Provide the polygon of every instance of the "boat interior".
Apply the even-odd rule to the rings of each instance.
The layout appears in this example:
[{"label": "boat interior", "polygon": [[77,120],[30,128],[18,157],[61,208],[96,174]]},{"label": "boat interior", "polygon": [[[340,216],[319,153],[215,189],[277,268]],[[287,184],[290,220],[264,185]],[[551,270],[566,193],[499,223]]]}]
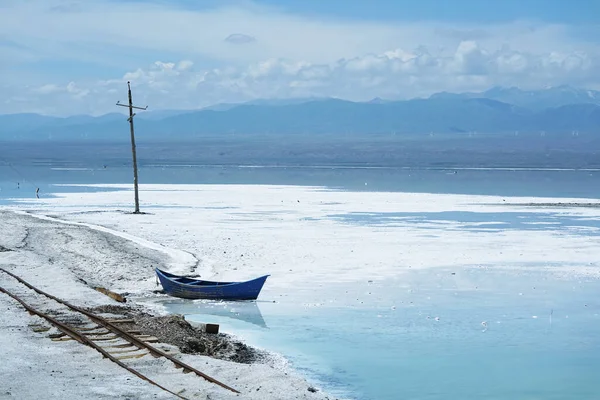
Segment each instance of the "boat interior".
[{"label": "boat interior", "polygon": [[233,282],[220,282],[206,281],[198,280],[190,278],[183,277],[180,277],[176,278],[170,278],[172,281],[184,284],[199,286],[217,286],[228,285],[232,283]]}]

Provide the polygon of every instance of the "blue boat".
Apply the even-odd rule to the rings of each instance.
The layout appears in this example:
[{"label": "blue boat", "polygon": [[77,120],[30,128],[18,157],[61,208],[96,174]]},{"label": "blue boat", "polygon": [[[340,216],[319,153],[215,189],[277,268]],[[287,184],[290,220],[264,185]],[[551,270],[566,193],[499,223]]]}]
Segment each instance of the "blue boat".
[{"label": "blue boat", "polygon": [[269,274],[252,280],[240,282],[219,282],[194,279],[182,276],[174,275],[156,268],[155,271],[166,294],[176,297],[188,299],[205,299],[228,300],[256,300]]}]

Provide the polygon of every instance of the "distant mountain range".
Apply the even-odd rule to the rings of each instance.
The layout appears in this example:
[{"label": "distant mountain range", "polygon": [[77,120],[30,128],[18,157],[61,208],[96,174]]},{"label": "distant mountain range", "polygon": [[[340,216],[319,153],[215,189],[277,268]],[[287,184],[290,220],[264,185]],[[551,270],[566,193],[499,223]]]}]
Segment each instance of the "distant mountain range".
[{"label": "distant mountain range", "polygon": [[496,87],[481,93],[472,93],[474,92],[456,94],[444,92],[432,95],[429,99],[456,99],[485,98],[499,101],[530,109],[536,111],[540,111],[549,108],[556,108],[567,105],[578,104],[593,104],[600,105],[600,91],[579,89],[564,85],[541,90],[525,91],[515,87],[508,88]]},{"label": "distant mountain range", "polygon": [[[354,102],[329,98],[318,98],[275,100],[258,100],[241,104],[219,104],[200,110],[170,110],[151,112],[139,112],[136,118],[136,131],[140,140],[190,140],[208,135],[247,134],[329,134],[355,135],[360,134],[419,134],[470,133],[541,132],[570,134],[574,131],[582,133],[600,132],[600,92],[561,86],[542,90],[526,91],[515,88],[494,88],[481,93],[437,93],[428,98],[403,101],[390,101],[377,98],[367,102]],[[97,117],[79,116],[60,118],[31,114],[0,115],[0,140],[128,140],[128,126],[124,115],[115,113]]]}]

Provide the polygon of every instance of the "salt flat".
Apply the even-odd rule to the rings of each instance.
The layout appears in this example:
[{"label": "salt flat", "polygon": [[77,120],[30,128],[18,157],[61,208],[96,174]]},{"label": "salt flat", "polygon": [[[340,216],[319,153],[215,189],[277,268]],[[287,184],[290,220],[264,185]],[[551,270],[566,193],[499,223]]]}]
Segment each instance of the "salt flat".
[{"label": "salt flat", "polygon": [[[158,246],[142,247],[143,240],[129,241],[100,229],[96,230],[77,224],[67,224],[48,219],[0,210],[0,247],[0,266],[20,276],[36,287],[79,306],[90,307],[113,304],[111,299],[90,288],[94,286],[111,287],[118,291],[145,293],[155,289],[152,266],[168,267],[176,260],[189,261],[189,254],[168,249],[164,252],[155,250]],[[42,322],[39,318],[30,316],[20,306],[5,295],[0,295],[0,341],[2,348],[0,370],[0,398],[26,399],[31,398],[61,399],[66,398],[126,398],[131,399],[172,398],[101,357],[95,350],[70,342],[53,342],[43,333],[34,333],[28,326]],[[257,399],[324,399],[328,396],[321,391],[315,393],[308,391],[310,384],[287,368],[284,361],[273,360],[267,364],[239,364],[206,357],[181,354],[183,361],[237,388],[243,394],[238,396],[201,379],[166,366],[164,360],[158,360],[145,372],[158,382],[177,391],[185,389],[185,397],[220,399],[238,398]],[[14,292],[23,288],[11,278],[0,272],[0,286]]]},{"label": "salt flat", "polygon": [[[61,194],[54,198],[45,198],[19,207],[40,214],[52,214],[62,219],[106,227],[122,235],[130,235],[172,249],[188,252],[198,260],[197,272],[207,279],[243,279],[265,274],[272,274],[266,289],[281,290],[307,280],[344,282],[386,278],[399,275],[406,268],[453,267],[490,264],[511,267],[521,264],[563,263],[569,266],[578,265],[577,273],[594,273],[598,255],[598,238],[561,226],[532,230],[511,229],[499,230],[465,230],[462,223],[450,220],[437,221],[426,218],[418,222],[407,222],[397,219],[393,223],[376,225],[342,223],[331,216],[353,213],[433,213],[446,212],[501,213],[516,212],[532,214],[546,212],[595,220],[600,219],[600,209],[584,208],[510,206],[505,203],[556,202],[587,202],[591,199],[504,198],[485,196],[396,193],[345,192],[316,187],[241,185],[141,185],[141,206],[146,215],[134,215],[122,213],[132,209],[132,192],[129,185],[96,185],[121,189],[113,192]],[[173,267],[192,264],[192,260],[182,255]]]},{"label": "salt flat", "polygon": [[[108,302],[103,296],[77,283],[77,277],[137,296],[149,296],[156,285],[151,266],[161,265],[175,272],[195,272],[207,279],[239,280],[271,273],[261,296],[270,299],[284,294],[294,297],[294,288],[307,287],[316,281],[325,286],[373,280],[400,279],[407,270],[440,268],[458,270],[464,267],[483,266],[511,270],[535,268],[557,277],[581,275],[600,277],[598,262],[600,251],[597,227],[569,225],[560,218],[596,222],[600,217],[600,210],[595,208],[551,207],[538,208],[515,204],[560,202],[555,199],[428,194],[350,192],[314,187],[239,185],[140,185],[142,215],[131,215],[133,194],[128,185],[97,185],[114,191],[60,194],[4,207],[19,213],[2,213],[2,246],[17,247],[29,236],[30,251],[0,255],[0,263],[20,268],[25,278],[49,290],[60,281],[70,282],[62,288],[60,295],[71,301],[91,305]],[[231,379],[236,377],[250,387],[253,381],[272,382],[272,397],[247,393],[248,398],[281,398],[282,388],[289,386],[299,398],[310,394],[300,378],[291,378],[279,371],[258,366],[233,368],[213,359],[207,369]],[[513,213],[521,220],[518,230],[500,219],[502,213]],[[470,222],[443,213],[462,213],[483,215],[479,220]],[[525,216],[548,212],[550,222],[543,225]],[[49,258],[62,260],[67,267],[49,268]],[[559,199],[562,203],[594,201],[583,199]]]}]

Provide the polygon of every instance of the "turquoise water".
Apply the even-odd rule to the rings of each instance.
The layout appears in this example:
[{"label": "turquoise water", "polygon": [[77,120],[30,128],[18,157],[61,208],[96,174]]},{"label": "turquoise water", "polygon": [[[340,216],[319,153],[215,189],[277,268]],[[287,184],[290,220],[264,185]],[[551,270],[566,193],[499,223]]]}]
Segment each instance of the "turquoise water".
[{"label": "turquoise water", "polygon": [[[427,212],[387,212],[377,213],[355,212],[343,214],[332,214],[325,218],[347,224],[390,227],[399,226],[419,226],[419,229],[428,230],[437,230],[441,229],[474,232],[501,232],[505,230],[540,231],[551,229],[559,229],[562,233],[593,235],[600,235],[600,220],[582,216],[567,215],[556,212],[542,212],[538,210],[534,212],[481,212],[459,211]],[[458,223],[456,227],[449,228],[444,222],[453,222]],[[428,222],[428,226],[423,226],[424,222]]]},{"label": "turquoise water", "polygon": [[[597,399],[600,394],[596,379],[600,368],[600,304],[597,295],[600,285],[597,280],[560,281],[534,272],[528,273],[526,267],[519,273],[484,268],[466,269],[456,272],[445,270],[408,272],[395,282],[368,282],[344,287],[333,284],[301,287],[284,297],[265,288],[257,307],[265,323],[263,327],[247,321],[257,310],[240,307],[233,303],[188,302],[186,306],[171,303],[166,306],[173,312],[187,314],[186,318],[200,322],[220,323],[222,331],[234,332],[254,344],[286,355],[296,367],[337,396],[362,399]],[[229,312],[213,313],[214,307]]]},{"label": "turquoise water", "polygon": [[[284,293],[273,291],[267,283],[258,303],[228,303],[194,302],[171,299],[163,303],[173,312],[185,313],[190,320],[220,323],[222,331],[233,332],[253,344],[283,354],[297,368],[330,392],[339,396],[358,399],[428,399],[600,399],[600,387],[596,384],[600,371],[600,281],[588,278],[559,279],[552,274],[539,272],[540,265],[520,265],[505,269],[497,265],[483,265],[478,268],[466,267],[456,270],[404,271],[396,280],[365,282],[343,285],[332,282],[307,282]],[[377,169],[292,167],[266,168],[242,166],[142,166],[139,179],[143,183],[231,183],[325,185],[346,190],[392,191],[599,198],[600,194],[600,173],[592,171],[457,170],[389,168]],[[483,230],[501,233],[505,229],[529,230],[558,229],[565,233],[597,236],[600,226],[597,221],[540,210],[534,213],[501,212],[491,213],[452,212],[432,213],[358,213],[331,215],[327,218],[346,224],[369,225],[407,225],[431,221],[457,221],[461,225],[446,229]],[[71,169],[53,169],[48,166],[21,168],[17,171],[0,165],[0,204],[7,204],[14,196],[35,202],[35,188],[39,186],[42,197],[58,192],[106,190],[86,187],[59,187],[51,184],[98,183],[131,183],[130,167]]]}]

